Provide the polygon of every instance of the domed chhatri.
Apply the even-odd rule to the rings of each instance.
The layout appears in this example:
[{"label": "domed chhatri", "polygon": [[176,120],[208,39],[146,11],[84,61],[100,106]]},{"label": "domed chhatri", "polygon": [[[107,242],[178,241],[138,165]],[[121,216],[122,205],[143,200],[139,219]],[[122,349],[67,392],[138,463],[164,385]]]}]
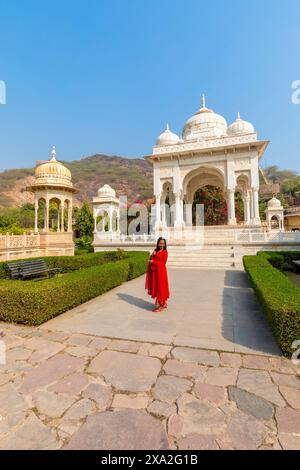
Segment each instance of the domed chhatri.
[{"label": "domed chhatri", "polygon": [[[258,227],[260,231],[261,223],[259,205],[259,163],[269,143],[267,140],[259,140],[252,124],[241,119],[240,114],[234,123],[228,127],[225,118],[206,106],[205,96],[203,94],[201,109],[188,119],[183,129],[182,139],[168,129],[160,136],[150,155],[144,157],[153,167],[155,210],[153,214],[153,225],[156,233],[163,233],[171,227],[181,230],[195,223],[193,210],[197,192],[206,186],[212,186],[221,189],[226,200],[227,210],[227,225],[234,226],[240,223],[246,226]],[[240,193],[244,210],[242,215],[236,212],[236,192]],[[171,205],[174,209],[169,218],[168,212]],[[188,207],[192,208],[192,213],[188,215]],[[218,222],[224,223],[225,217]]]},{"label": "domed chhatri", "polygon": [[274,196],[269,200],[267,204],[267,208],[265,212],[266,214],[266,218],[269,229],[270,230],[284,230],[284,209],[280,200]]},{"label": "domed chhatri", "polygon": [[103,185],[98,191],[98,197],[101,198],[115,198],[116,196],[116,191],[111,187],[107,184]]},{"label": "domed chhatri", "polygon": [[35,181],[34,186],[46,185],[49,186],[56,186],[69,188],[73,188],[71,173],[69,169],[65,167],[62,163],[56,160],[56,151],[53,145],[52,153],[52,157],[50,161],[41,164],[36,168],[35,173],[36,180]]},{"label": "domed chhatri", "polygon": [[282,206],[281,201],[275,197],[274,197],[268,201],[268,208],[281,208]]},{"label": "domed chhatri", "polygon": [[[97,193],[97,197],[94,197],[92,203],[93,207],[94,221],[94,242],[98,240],[104,240],[110,238],[114,235],[120,235],[120,201],[116,195],[116,191],[112,187],[106,184],[100,188]],[[98,220],[101,215],[101,221]]]},{"label": "domed chhatri", "polygon": [[202,108],[187,121],[184,127],[183,132],[183,136],[185,141],[191,141],[204,140],[210,138],[218,138],[227,135],[227,123],[224,117],[213,112],[214,111],[206,107],[205,97],[203,94],[202,99]]},{"label": "domed chhatri", "polygon": [[228,135],[231,136],[242,135],[251,134],[255,134],[255,130],[253,125],[249,122],[244,120],[240,118],[240,113],[238,113],[237,118],[235,122],[229,126],[228,131]]},{"label": "domed chhatri", "polygon": [[[63,236],[67,251],[74,253],[74,246],[72,238],[72,218],[73,194],[78,193],[77,189],[73,187],[72,180],[72,176],[70,170],[61,163],[56,160],[56,151],[53,145],[52,152],[52,157],[49,161],[37,165],[35,172],[35,180],[33,184],[25,189],[34,194],[35,208],[35,233],[42,232],[40,236],[47,237],[47,244],[52,244],[51,239],[53,228],[50,228],[50,203],[56,204],[57,210],[56,233],[60,233]],[[43,212],[44,225],[42,229],[38,227],[39,223],[39,211]],[[55,238],[52,243],[56,243]],[[42,203],[43,209],[40,208]]]},{"label": "domed chhatri", "polygon": [[174,133],[170,131],[168,123],[166,129],[158,138],[156,144],[158,146],[162,146],[175,145],[181,142],[179,136]]}]

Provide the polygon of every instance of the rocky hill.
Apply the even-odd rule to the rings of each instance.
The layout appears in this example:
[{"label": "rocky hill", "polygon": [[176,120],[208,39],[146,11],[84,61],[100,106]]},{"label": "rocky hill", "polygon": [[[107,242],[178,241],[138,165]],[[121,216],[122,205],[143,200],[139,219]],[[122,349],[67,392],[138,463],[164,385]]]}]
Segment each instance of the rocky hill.
[{"label": "rocky hill", "polygon": [[[97,190],[104,184],[109,184],[116,190],[118,195],[127,195],[129,201],[142,200],[146,200],[152,196],[152,168],[145,160],[125,158],[116,156],[96,155],[69,162],[62,162],[72,171],[73,184],[81,191],[76,197],[75,203],[79,205],[85,200],[89,201],[97,194]],[[29,193],[25,191],[25,187],[34,182],[34,168],[8,170],[0,173],[0,207],[16,206],[19,207],[28,202],[33,202],[33,196]]]}]

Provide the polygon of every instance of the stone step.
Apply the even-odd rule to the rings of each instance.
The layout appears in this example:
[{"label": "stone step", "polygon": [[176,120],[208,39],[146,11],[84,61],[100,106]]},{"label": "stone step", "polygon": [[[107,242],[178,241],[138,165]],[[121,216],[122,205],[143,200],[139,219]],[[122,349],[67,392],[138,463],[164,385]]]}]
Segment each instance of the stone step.
[{"label": "stone step", "polygon": [[183,250],[181,251],[169,251],[168,255],[170,256],[168,257],[179,256],[206,256],[204,255],[212,256],[210,255],[217,256],[229,256],[235,253],[236,252],[232,250],[228,251],[209,251],[203,250],[201,251]]},{"label": "stone step", "polygon": [[169,262],[170,260],[183,259],[181,260],[188,259],[217,259],[229,259],[234,258],[234,254],[232,253],[216,254],[218,253],[181,253],[179,254],[169,254],[168,258]]},{"label": "stone step", "polygon": [[194,270],[208,270],[206,269],[215,270],[225,270],[223,269],[230,270],[234,270],[241,269],[241,267],[235,266],[217,266],[219,265],[209,266],[206,265],[202,266],[168,266],[168,268],[176,270],[183,270],[187,269]]},{"label": "stone step", "polygon": [[230,260],[220,260],[216,261],[208,260],[185,260],[179,261],[181,260],[175,262],[175,261],[168,262],[168,267],[187,267],[185,268],[194,267],[209,267],[207,268],[214,267],[234,267],[235,265],[234,261]]},{"label": "stone step", "polygon": [[187,246],[179,249],[175,248],[169,249],[169,253],[182,253],[186,252],[199,253],[205,253],[203,252],[212,253],[230,253],[234,252],[234,249],[225,247],[199,247],[197,248],[193,247]]},{"label": "stone step", "polygon": [[182,269],[186,268],[191,269],[236,269],[235,251],[232,243],[219,245],[211,244],[199,245],[191,244],[172,246],[169,245],[168,267],[176,269]]},{"label": "stone step", "polygon": [[187,245],[183,246],[174,246],[168,247],[168,249],[169,253],[178,252],[185,252],[189,251],[194,252],[205,252],[203,251],[212,252],[231,252],[235,249],[234,248],[233,246],[222,246],[208,245],[200,246]]}]

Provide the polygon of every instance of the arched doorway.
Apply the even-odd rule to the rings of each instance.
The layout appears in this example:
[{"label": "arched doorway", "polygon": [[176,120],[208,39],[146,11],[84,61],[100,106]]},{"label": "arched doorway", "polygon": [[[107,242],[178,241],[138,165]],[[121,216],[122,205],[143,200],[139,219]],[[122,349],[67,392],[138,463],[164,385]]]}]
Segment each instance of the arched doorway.
[{"label": "arched doorway", "polygon": [[104,209],[100,209],[97,213],[96,220],[97,231],[100,232],[104,233],[109,231],[109,220],[110,222],[108,210]]},{"label": "arched doorway", "polygon": [[172,183],[169,181],[165,181],[162,187],[161,209],[162,221],[162,226],[165,227],[170,227],[174,225],[174,206],[175,198],[174,196]]},{"label": "arched doorway", "polygon": [[[199,223],[206,225],[222,225],[226,224],[228,219],[227,200],[227,195],[225,187],[225,177],[221,170],[213,167],[202,167],[194,170],[187,175],[186,176],[183,183],[184,199],[184,203],[187,205],[192,206],[192,225],[198,225]],[[203,211],[200,209],[202,204]]]},{"label": "arched doorway", "polygon": [[236,185],[235,200],[235,212],[236,218],[238,223],[249,224],[251,219],[250,198],[250,193],[249,195],[250,189],[249,178],[246,174],[242,174],[237,177]]},{"label": "arched doorway", "polygon": [[278,216],[277,215],[273,215],[271,219],[271,229],[274,230],[279,230],[280,228],[280,220]]},{"label": "arched doorway", "polygon": [[215,225],[226,225],[228,217],[226,198],[222,189],[218,187],[210,185],[206,185],[195,192],[193,203],[193,225],[197,224],[196,223],[196,204],[203,204],[204,208],[204,224],[208,226]]},{"label": "arched doorway", "polygon": [[239,223],[244,223],[246,222],[245,217],[244,202],[243,193],[241,190],[237,189],[235,192],[235,216],[238,224]]}]

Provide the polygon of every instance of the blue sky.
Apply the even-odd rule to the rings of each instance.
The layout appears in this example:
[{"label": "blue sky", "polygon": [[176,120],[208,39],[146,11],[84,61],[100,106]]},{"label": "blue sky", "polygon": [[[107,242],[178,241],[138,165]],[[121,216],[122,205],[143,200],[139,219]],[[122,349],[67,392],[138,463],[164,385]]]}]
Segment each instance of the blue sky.
[{"label": "blue sky", "polygon": [[172,130],[180,133],[185,122],[200,106],[202,93],[206,94],[208,107],[223,115],[230,124],[235,118],[238,111],[255,125],[261,139],[271,139],[271,144],[262,162],[263,166],[274,164],[300,171],[299,156],[300,106],[292,103],[292,82],[300,78],[300,0],[215,0],[211,2],[199,0],[51,0],[0,0],[0,80],[5,81],[7,89],[7,103],[0,106],[0,169],[34,166],[36,159],[48,159],[53,143],[57,146],[58,159],[74,160],[97,152],[135,157],[150,153],[156,138],[169,122]]}]

